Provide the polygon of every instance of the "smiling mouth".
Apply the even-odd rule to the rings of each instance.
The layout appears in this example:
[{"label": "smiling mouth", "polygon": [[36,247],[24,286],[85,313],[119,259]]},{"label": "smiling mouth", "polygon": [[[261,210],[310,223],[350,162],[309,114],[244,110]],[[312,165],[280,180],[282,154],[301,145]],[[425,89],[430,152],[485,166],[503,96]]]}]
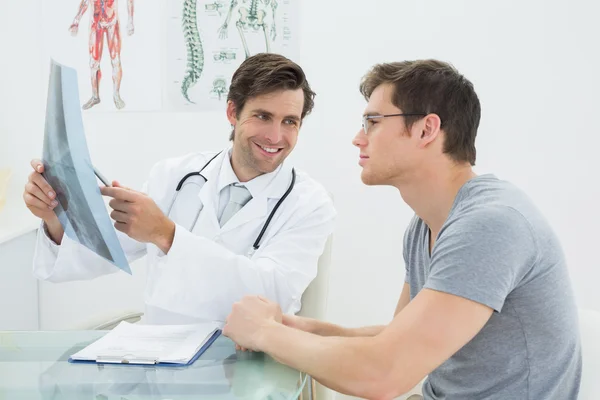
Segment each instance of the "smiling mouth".
[{"label": "smiling mouth", "polygon": [[256,143],[254,143],[255,145],[265,153],[266,153],[269,155],[274,155],[282,151],[283,150],[282,148],[272,147],[263,146]]}]

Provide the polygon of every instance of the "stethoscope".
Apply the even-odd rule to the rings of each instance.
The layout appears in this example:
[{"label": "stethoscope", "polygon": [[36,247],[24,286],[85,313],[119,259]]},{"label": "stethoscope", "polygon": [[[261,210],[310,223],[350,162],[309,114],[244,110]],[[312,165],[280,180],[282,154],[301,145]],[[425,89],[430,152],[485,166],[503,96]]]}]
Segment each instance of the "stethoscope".
[{"label": "stethoscope", "polygon": [[[290,185],[282,197],[278,201],[268,217],[247,256],[252,256],[256,250],[260,247],[260,243],[272,219],[280,206],[293,189],[295,184],[296,176],[295,169],[292,167],[292,177]],[[187,174],[180,180],[175,190],[175,194],[168,211],[167,215],[169,215],[180,191],[187,179],[193,176],[199,176],[203,179],[205,184],[208,181],[206,177],[202,175],[202,171],[218,156],[223,152],[219,152],[208,161],[199,171],[195,171]],[[202,208],[199,209],[191,227],[195,226]]]}]

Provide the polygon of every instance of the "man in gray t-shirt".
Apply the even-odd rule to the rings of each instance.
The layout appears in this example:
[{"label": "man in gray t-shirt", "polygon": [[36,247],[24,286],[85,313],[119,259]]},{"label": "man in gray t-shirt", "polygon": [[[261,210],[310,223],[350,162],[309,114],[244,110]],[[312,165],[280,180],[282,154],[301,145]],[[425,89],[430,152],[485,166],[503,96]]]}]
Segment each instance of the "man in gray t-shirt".
[{"label": "man in gray t-shirt", "polygon": [[494,312],[484,328],[466,345],[430,374],[423,387],[425,399],[576,399],[581,371],[581,356],[576,308],[564,257],[558,239],[544,218],[526,195],[514,186],[491,175],[474,177],[462,186],[430,252],[430,232],[423,220],[415,216],[406,232],[404,243],[406,275],[412,299],[424,288],[460,296],[490,307]]},{"label": "man in gray t-shirt", "polygon": [[[360,150],[361,180],[368,185],[388,185],[397,188],[403,201],[416,213],[404,237],[406,275],[393,320],[385,326],[349,328],[297,316],[283,315],[277,305],[258,297],[247,297],[233,307],[222,332],[242,347],[267,353],[277,360],[307,373],[323,384],[340,392],[368,399],[391,399],[409,392],[423,380],[422,394],[425,400],[574,400],[578,397],[582,364],[576,307],[565,260],[559,241],[541,214],[523,192],[491,175],[477,176],[473,170],[476,158],[475,142],[481,114],[480,102],[472,84],[449,64],[434,59],[377,64],[363,78],[360,88],[368,103],[363,115],[363,126],[352,142]],[[366,287],[377,287],[377,265],[366,264],[374,282],[365,282]],[[368,255],[370,250],[365,244],[364,252]]]}]

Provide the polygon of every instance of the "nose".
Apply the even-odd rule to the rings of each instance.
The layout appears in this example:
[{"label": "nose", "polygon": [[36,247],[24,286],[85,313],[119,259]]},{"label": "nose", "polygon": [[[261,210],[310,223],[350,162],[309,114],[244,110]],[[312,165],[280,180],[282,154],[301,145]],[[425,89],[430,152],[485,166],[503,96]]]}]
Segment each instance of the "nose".
[{"label": "nose", "polygon": [[361,128],[357,133],[352,141],[352,144],[357,147],[362,147],[366,146],[367,142],[367,137],[365,133],[363,128]]},{"label": "nose", "polygon": [[269,143],[274,144],[279,143],[282,139],[283,134],[282,129],[280,124],[270,124],[270,126],[266,129],[265,134],[265,138]]}]

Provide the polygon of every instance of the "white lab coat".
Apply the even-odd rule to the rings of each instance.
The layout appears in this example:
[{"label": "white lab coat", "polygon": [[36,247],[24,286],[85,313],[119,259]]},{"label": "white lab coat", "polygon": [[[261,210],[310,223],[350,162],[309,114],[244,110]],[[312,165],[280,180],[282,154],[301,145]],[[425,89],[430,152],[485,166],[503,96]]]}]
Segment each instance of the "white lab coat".
[{"label": "white lab coat", "polygon": [[[262,239],[260,247],[253,255],[250,250],[271,211],[288,188],[291,181],[291,167],[285,162],[261,194],[253,198],[222,227],[218,224],[217,213],[219,194],[215,188],[220,169],[229,152],[223,151],[201,172],[208,182],[197,176],[188,179],[173,203],[176,185],[187,173],[200,170],[215,153],[198,153],[160,162],[152,168],[144,190],[176,224],[174,240],[167,255],[152,244],[142,244],[117,231],[123,249],[131,262],[147,254],[147,280],[145,294],[146,322],[164,324],[192,323],[202,321],[224,321],[231,310],[232,304],[248,294],[259,294],[280,304],[284,312],[295,313],[301,308],[301,295],[317,274],[317,263],[328,237],[332,233],[335,211],[329,195],[322,186],[300,171],[296,171],[297,176],[294,188],[278,209]],[[84,280],[119,271],[115,266],[65,235],[60,246],[53,243],[41,228],[38,233],[33,270],[37,278],[53,282]]]}]

